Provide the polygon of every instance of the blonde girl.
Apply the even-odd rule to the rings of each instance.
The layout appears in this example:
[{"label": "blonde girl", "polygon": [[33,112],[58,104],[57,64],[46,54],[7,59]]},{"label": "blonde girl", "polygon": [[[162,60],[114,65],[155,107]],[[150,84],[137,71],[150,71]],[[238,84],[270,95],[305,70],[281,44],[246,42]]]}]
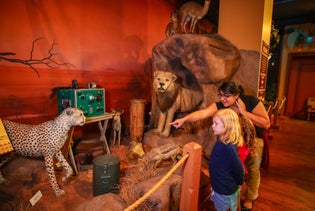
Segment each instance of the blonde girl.
[{"label": "blonde girl", "polygon": [[238,206],[239,188],[244,182],[244,170],[238,154],[238,147],[243,145],[243,141],[242,132],[238,115],[231,108],[228,108],[219,110],[214,114],[212,128],[217,138],[217,140],[213,148],[209,161],[209,169],[212,188],[210,199],[214,202],[215,208],[219,211],[225,211],[229,209],[232,211],[236,211]]}]

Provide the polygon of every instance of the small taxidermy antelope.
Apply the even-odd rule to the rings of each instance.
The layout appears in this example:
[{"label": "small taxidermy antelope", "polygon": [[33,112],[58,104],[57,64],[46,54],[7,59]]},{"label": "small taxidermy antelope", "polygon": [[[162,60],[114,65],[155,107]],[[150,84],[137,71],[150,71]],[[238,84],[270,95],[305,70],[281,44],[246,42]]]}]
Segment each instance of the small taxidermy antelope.
[{"label": "small taxidermy antelope", "polygon": [[171,12],[170,19],[171,17],[171,22],[169,22],[166,28],[165,34],[166,32],[166,37],[168,37],[172,36],[177,33],[178,29],[178,12],[176,11],[172,13]]},{"label": "small taxidermy antelope", "polygon": [[198,3],[192,2],[187,2],[182,5],[179,10],[179,15],[181,22],[181,29],[182,33],[186,33],[186,24],[190,21],[191,21],[190,25],[190,29],[189,32],[194,34],[196,22],[204,17],[207,13],[209,9],[210,4],[210,0],[205,0],[205,2],[203,6],[199,5]]},{"label": "small taxidermy antelope", "polygon": [[115,146],[116,142],[116,140],[117,138],[118,146],[120,145],[121,131],[122,126],[121,123],[121,117],[120,119],[121,114],[125,111],[124,110],[120,111],[121,112],[114,110],[111,111],[114,112],[113,121],[112,126],[114,134],[113,141],[113,146]]}]

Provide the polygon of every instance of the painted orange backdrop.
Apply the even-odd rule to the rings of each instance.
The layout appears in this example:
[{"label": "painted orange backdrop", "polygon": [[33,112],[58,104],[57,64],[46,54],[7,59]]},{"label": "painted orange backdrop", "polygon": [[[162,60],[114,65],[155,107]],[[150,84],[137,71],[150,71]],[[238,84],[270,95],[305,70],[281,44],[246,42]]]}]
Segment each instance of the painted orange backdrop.
[{"label": "painted orange backdrop", "polygon": [[130,0],[111,1],[97,0],[84,1],[78,0],[57,1],[49,0],[13,0],[1,2],[0,12],[0,52],[13,52],[17,55],[5,56],[9,58],[29,59],[34,39],[42,38],[35,43],[32,58],[39,59],[49,56],[49,51],[52,47],[52,59],[60,64],[68,62],[72,66],[54,65],[59,68],[49,68],[44,65],[33,65],[38,70],[39,76],[28,66],[0,59],[0,102],[0,118],[18,119],[23,122],[36,123],[53,118],[58,114],[57,97],[50,97],[53,88],[71,86],[71,80],[77,80],[79,87],[86,88],[88,83],[92,81],[106,90],[106,111],[117,108],[124,109],[123,121],[128,123],[130,100],[134,98],[146,99],[149,103],[151,96],[151,51],[153,46],[165,38],[164,32],[173,6],[170,1]]}]

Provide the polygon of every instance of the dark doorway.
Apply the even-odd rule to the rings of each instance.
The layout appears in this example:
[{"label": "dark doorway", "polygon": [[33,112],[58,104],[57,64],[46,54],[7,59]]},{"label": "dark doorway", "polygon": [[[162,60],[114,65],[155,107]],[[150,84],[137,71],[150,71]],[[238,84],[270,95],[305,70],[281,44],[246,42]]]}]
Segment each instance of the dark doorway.
[{"label": "dark doorway", "polygon": [[303,53],[290,53],[288,59],[288,71],[286,87],[286,91],[287,101],[285,113],[287,116],[300,119],[306,119],[306,104],[307,98],[311,97],[315,97],[315,52]]}]

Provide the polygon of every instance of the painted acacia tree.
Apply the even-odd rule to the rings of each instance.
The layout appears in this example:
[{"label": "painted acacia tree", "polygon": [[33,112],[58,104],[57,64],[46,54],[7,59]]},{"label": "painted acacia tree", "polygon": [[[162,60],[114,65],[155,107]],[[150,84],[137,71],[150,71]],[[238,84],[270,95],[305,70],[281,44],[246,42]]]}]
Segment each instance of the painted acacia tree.
[{"label": "painted acacia tree", "polygon": [[60,66],[65,66],[69,68],[74,68],[73,64],[67,63],[62,63],[55,59],[56,53],[54,53],[54,48],[56,44],[54,40],[51,46],[48,50],[48,56],[41,58],[38,59],[34,58],[34,52],[36,43],[43,38],[36,38],[32,43],[32,47],[31,49],[29,58],[27,59],[11,58],[11,56],[15,56],[17,54],[13,52],[0,52],[0,61],[4,60],[9,62],[18,63],[25,65],[29,67],[33,70],[34,70],[38,77],[40,77],[40,75],[35,66],[38,65],[44,65],[50,68],[56,69],[62,67]]}]

